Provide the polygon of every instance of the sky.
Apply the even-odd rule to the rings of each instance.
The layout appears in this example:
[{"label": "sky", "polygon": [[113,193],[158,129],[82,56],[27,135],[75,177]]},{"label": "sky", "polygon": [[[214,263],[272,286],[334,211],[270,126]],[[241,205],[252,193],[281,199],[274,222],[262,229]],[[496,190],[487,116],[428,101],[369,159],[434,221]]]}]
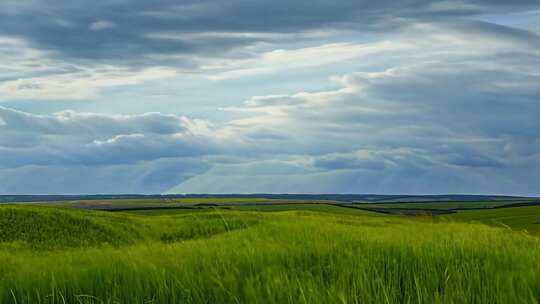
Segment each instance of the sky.
[{"label": "sky", "polygon": [[0,5],[0,194],[240,193],[499,194],[540,196],[540,2],[536,0],[401,0],[314,0],[310,1],[284,0],[181,0],[39,1],[1,0]]}]

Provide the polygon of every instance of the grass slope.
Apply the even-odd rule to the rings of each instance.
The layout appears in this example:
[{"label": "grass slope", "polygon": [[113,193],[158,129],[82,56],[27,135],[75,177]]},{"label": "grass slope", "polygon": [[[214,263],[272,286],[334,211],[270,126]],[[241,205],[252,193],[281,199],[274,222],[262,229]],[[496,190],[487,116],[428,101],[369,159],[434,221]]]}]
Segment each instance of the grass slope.
[{"label": "grass slope", "polygon": [[[431,220],[381,216],[352,210],[350,215],[324,212],[300,211],[266,212],[222,211],[148,216],[123,213],[114,214],[66,209],[17,207],[0,207],[0,221],[2,228],[14,226],[9,237],[0,240],[0,303],[412,303],[538,303],[540,299],[540,239],[535,237],[505,229],[475,223],[439,222]],[[40,246],[34,246],[38,238]]]},{"label": "grass slope", "polygon": [[358,205],[362,207],[373,208],[398,208],[439,209],[457,209],[455,208],[464,209],[489,208],[515,203],[518,201],[451,201],[453,202],[443,201],[438,202],[430,201],[428,202],[410,202],[402,203],[404,202],[395,203],[397,202],[381,203],[367,203]]},{"label": "grass slope", "polygon": [[35,207],[1,206],[0,211],[0,247],[23,247],[42,248],[75,247],[95,245],[110,245],[119,246],[134,243],[140,236],[138,229],[135,222],[124,216],[78,210],[59,209],[55,208]]},{"label": "grass slope", "polygon": [[445,216],[444,218],[456,221],[473,222],[480,222],[495,226],[501,226],[511,228],[511,229],[525,231],[534,235],[540,236],[540,206],[533,206],[529,207],[521,207],[497,209],[485,210],[476,210],[464,211],[454,214]]},{"label": "grass slope", "polygon": [[272,200],[264,198],[240,198],[230,197],[224,198],[218,197],[216,198],[210,197],[208,198],[155,198],[149,199],[145,198],[139,199],[112,199],[90,200],[75,200],[51,202],[29,203],[27,204],[37,204],[45,206],[70,207],[74,207],[96,209],[94,208],[113,206],[122,207],[149,206],[147,207],[158,206],[183,205],[205,204],[212,203],[227,203],[231,204],[238,203],[262,203],[272,201]]}]

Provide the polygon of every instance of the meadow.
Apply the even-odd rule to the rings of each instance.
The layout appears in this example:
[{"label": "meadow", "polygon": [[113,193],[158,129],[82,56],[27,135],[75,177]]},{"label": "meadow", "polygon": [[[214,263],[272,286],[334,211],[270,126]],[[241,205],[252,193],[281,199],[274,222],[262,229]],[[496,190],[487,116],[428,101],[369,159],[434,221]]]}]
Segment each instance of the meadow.
[{"label": "meadow", "polygon": [[330,205],[306,204],[272,206],[239,206],[228,209],[156,210],[125,212],[109,212],[52,206],[0,205],[0,303],[536,303],[540,302],[540,230],[540,207],[532,207],[471,211],[437,217],[415,217],[393,216]]},{"label": "meadow", "polygon": [[472,209],[491,208],[504,205],[514,203],[511,201],[444,201],[432,202],[429,201],[425,202],[402,202],[380,203],[368,203],[362,204],[363,207],[372,208],[415,208],[440,209]]}]

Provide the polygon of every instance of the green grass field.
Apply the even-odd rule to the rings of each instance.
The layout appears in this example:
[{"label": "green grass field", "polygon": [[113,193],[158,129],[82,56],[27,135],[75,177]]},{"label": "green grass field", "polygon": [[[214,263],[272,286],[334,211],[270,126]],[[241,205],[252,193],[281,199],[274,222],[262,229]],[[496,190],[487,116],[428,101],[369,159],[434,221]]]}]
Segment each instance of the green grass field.
[{"label": "green grass field", "polygon": [[454,221],[475,222],[479,222],[494,226],[505,227],[519,231],[523,231],[535,235],[540,236],[540,206],[533,206],[529,207],[524,207],[508,208],[488,210],[472,210],[444,216],[443,218],[450,219]]},{"label": "green grass field", "polygon": [[[359,209],[345,208],[327,204],[319,203],[294,203],[296,204],[278,205],[272,205],[242,206],[236,206],[231,208],[234,210],[252,211],[267,212],[289,211],[300,210],[315,211],[322,212],[353,215],[358,214],[366,214],[366,212]],[[372,216],[379,216],[379,214],[375,213],[368,213]]]},{"label": "green grass field", "polygon": [[416,208],[423,209],[421,208],[434,209],[457,209],[455,208],[464,209],[491,208],[508,204],[515,203],[515,201],[469,201],[451,202],[443,201],[437,202],[439,201],[431,201],[427,202],[413,202],[401,203],[403,202],[395,203],[366,203],[361,205],[362,207],[375,208]]},{"label": "green grass field", "polygon": [[112,213],[68,208],[33,206],[0,206],[0,303],[539,303],[540,294],[540,238],[536,237],[540,207],[469,211],[437,218],[423,217],[389,216],[358,210],[326,205],[300,204],[292,206],[242,206],[227,210],[160,210]]},{"label": "green grass field", "polygon": [[234,197],[228,198],[216,197],[218,198],[210,197],[201,197],[199,198],[169,198],[147,199],[114,199],[92,200],[73,200],[53,202],[33,203],[27,203],[27,204],[48,206],[67,207],[97,207],[116,206],[123,207],[121,206],[132,207],[137,206],[141,207],[146,206],[150,207],[157,206],[186,205],[205,204],[209,204],[213,203],[218,204],[228,203],[226,204],[245,203],[261,203],[273,201],[265,198],[244,198],[240,197],[236,198]]}]

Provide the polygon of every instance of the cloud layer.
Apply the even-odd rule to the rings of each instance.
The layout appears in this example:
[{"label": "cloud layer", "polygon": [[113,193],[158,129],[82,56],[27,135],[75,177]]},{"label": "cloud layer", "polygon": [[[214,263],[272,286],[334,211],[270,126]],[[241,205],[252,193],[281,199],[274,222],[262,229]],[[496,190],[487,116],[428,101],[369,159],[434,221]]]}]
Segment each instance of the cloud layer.
[{"label": "cloud layer", "polygon": [[[197,35],[195,40],[193,33],[294,33],[318,30],[348,28],[375,31],[381,31],[398,26],[408,20],[425,20],[472,16],[487,14],[529,11],[540,8],[538,2],[533,0],[521,0],[512,2],[480,0],[458,0],[436,1],[425,0],[387,1],[311,1],[308,6],[304,1],[257,1],[235,0],[224,2],[207,0],[201,1],[182,1],[162,0],[150,2],[142,0],[126,0],[91,3],[82,0],[72,1],[57,1],[53,4],[44,4],[34,1],[21,2],[8,0],[3,2],[0,18],[3,22],[1,34],[23,36],[35,46],[56,52],[62,56],[90,59],[96,58],[130,60],[143,54],[191,53],[227,53],[222,50],[265,41],[271,37],[264,35]],[[165,37],[161,39],[157,35],[178,33],[176,40]]]},{"label": "cloud layer", "polygon": [[[540,8],[537,1],[419,1],[316,1],[307,7],[304,2],[198,1],[178,3],[170,1],[120,1],[103,3],[59,2],[45,6],[36,2],[7,1],[0,6],[0,102],[48,102],[81,100],[106,102],[109,89],[129,92],[138,86],[175,87],[176,83],[200,82],[204,93],[211,94],[216,85],[241,83],[234,91],[261,89],[261,93],[241,102],[221,102],[222,119],[198,119],[182,116],[183,100],[167,100],[172,105],[170,114],[153,112],[151,103],[139,114],[68,110],[39,114],[0,105],[0,193],[182,193],[186,192],[371,193],[489,193],[539,195],[535,182],[540,176],[540,35],[529,27],[537,17],[521,17]],[[317,89],[273,92],[266,88],[266,79],[308,84],[311,74],[334,75]],[[484,20],[491,18],[503,20],[498,23]],[[126,113],[131,104],[125,101]]]}]

